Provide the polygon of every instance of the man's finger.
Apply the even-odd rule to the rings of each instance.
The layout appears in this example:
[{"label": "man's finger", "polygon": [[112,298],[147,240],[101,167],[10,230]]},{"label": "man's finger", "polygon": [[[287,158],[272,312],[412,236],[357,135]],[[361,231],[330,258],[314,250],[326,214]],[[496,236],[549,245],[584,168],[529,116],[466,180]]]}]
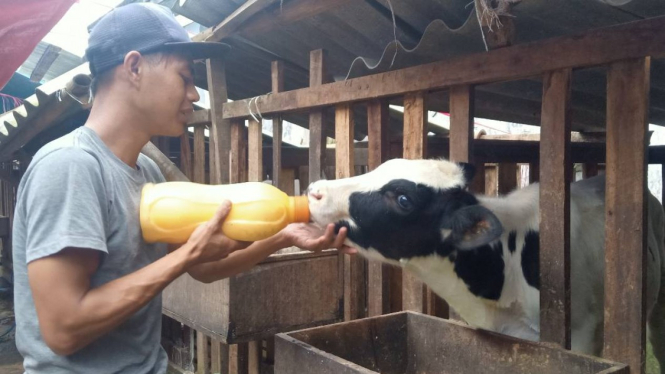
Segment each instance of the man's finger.
[{"label": "man's finger", "polygon": [[212,219],[212,221],[217,227],[223,221],[230,212],[231,208],[231,202],[225,199],[219,207],[215,213],[215,214]]}]

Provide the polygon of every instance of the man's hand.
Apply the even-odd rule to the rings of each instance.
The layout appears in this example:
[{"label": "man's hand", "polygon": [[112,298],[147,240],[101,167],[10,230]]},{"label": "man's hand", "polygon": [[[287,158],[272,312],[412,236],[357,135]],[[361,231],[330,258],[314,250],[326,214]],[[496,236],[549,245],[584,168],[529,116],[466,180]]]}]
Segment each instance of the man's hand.
[{"label": "man's hand", "polygon": [[348,246],[344,245],[347,235],[347,227],[342,227],[336,237],[334,231],[334,224],[328,225],[325,230],[311,224],[298,223],[289,225],[280,233],[285,236],[289,243],[293,246],[306,250],[317,252],[327,249],[331,249],[335,248],[344,253],[351,254],[357,253],[357,250]]},{"label": "man's hand", "polygon": [[229,254],[237,250],[247,248],[251,243],[232,240],[223,234],[222,229],[222,225],[231,210],[231,203],[225,200],[220,206],[213,217],[205,223],[200,225],[196,229],[191,235],[188,241],[183,247],[188,249],[192,257],[192,265],[219,260],[228,257]]}]

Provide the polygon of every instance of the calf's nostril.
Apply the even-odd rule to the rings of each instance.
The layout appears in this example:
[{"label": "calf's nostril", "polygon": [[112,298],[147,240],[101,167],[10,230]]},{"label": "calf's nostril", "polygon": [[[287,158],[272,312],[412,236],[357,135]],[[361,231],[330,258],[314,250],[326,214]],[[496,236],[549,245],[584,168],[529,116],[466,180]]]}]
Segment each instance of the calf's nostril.
[{"label": "calf's nostril", "polygon": [[310,192],[309,195],[315,199],[317,200],[321,200],[323,197],[323,195],[319,193],[314,192]]}]

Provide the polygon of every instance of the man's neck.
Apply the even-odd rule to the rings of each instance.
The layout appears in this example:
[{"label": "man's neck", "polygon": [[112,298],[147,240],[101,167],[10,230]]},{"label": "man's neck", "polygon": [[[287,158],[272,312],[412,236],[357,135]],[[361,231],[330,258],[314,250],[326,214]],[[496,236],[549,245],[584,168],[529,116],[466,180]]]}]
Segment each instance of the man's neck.
[{"label": "man's neck", "polygon": [[144,145],[150,140],[150,135],[144,130],[139,116],[133,114],[127,106],[117,105],[113,105],[109,102],[102,99],[93,105],[88,119],[85,126],[96,132],[100,138],[112,152],[121,160],[135,169],[139,154]]}]

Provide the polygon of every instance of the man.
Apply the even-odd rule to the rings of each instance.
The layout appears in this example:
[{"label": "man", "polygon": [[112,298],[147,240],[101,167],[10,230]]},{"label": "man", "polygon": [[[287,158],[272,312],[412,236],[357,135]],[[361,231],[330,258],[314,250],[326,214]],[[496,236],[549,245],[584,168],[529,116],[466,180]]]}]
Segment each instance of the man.
[{"label": "man", "polygon": [[138,210],[141,189],[144,183],[165,181],[156,165],[139,152],[152,136],[180,136],[185,130],[185,125],[199,96],[193,84],[191,60],[217,56],[226,51],[222,44],[192,42],[168,9],[149,3],[125,5],[114,10],[100,20],[91,33],[86,54],[96,83],[94,104],[85,125],[43,147],[34,157],[19,186],[13,231],[17,334],[17,347],[24,357],[26,373],[165,373],[168,358],[160,345],[161,323],[161,291],[172,281],[186,272],[196,279],[210,282],[242,272],[281,248],[296,246],[313,251],[342,246],[346,232],[334,235],[332,226],[323,231],[307,225],[291,225],[272,238],[251,244],[233,241],[220,233],[220,226],[230,209],[230,203],[224,203],[211,220],[197,229],[185,244],[169,250],[162,244],[147,244],[141,238]]}]

